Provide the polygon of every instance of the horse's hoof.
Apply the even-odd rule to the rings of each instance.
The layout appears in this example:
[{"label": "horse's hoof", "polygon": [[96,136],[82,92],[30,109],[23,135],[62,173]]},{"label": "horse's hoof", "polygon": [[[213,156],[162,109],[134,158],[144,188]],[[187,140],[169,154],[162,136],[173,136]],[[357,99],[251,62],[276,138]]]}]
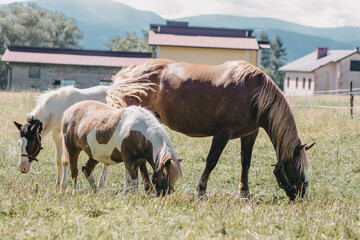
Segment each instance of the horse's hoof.
[{"label": "horse's hoof", "polygon": [[242,198],[249,199],[251,196],[250,192],[248,191],[241,190],[239,193],[239,198]]},{"label": "horse's hoof", "polygon": [[208,198],[205,191],[199,191],[198,194],[198,198],[201,200],[206,200],[204,201],[208,200]]}]

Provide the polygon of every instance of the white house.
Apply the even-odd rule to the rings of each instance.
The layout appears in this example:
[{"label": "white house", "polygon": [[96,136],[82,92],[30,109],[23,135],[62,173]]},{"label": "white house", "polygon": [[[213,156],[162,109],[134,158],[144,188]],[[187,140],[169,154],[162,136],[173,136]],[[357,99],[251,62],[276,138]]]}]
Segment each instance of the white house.
[{"label": "white house", "polygon": [[331,90],[348,89],[350,81],[352,81],[354,88],[360,87],[360,55],[358,47],[352,50],[329,50],[326,48],[319,48],[315,51],[280,68],[279,70],[285,72],[284,83],[284,95],[301,95],[314,94],[314,91],[322,91]]}]

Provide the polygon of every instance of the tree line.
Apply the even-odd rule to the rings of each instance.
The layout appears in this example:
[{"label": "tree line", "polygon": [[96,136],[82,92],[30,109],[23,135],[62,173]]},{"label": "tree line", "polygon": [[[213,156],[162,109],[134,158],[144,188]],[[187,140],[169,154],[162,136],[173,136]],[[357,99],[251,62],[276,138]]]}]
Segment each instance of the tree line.
[{"label": "tree line", "polygon": [[[26,6],[15,4],[6,7],[0,8],[0,59],[8,46],[11,45],[39,47],[70,48],[81,48],[79,41],[82,37],[82,33],[74,20],[66,17],[63,13],[52,12],[42,9],[32,2]],[[267,35],[263,33],[258,36],[258,40],[270,42],[271,50],[263,50],[261,57],[261,64],[260,68],[268,74],[281,89],[283,81],[283,74],[277,69],[286,63],[286,51],[278,36],[271,42]],[[143,30],[140,35],[134,32],[132,33],[128,32],[123,36],[114,36],[106,43],[106,47],[112,51],[123,51],[152,52],[155,56],[155,49],[148,45],[148,33]],[[7,86],[7,74],[8,68],[5,63],[0,62],[0,88],[3,89]]]}]

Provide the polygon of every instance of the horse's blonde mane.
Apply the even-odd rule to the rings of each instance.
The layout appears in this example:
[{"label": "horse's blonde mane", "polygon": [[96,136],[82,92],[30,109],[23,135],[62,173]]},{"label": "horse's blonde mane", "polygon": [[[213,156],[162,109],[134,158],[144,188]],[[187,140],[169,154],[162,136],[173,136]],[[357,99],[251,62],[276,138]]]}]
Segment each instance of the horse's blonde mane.
[{"label": "horse's blonde mane", "polygon": [[36,106],[33,111],[28,114],[27,117],[28,121],[31,118],[37,118],[37,117],[39,114],[45,107],[50,101],[56,98],[63,98],[67,96],[74,91],[76,91],[76,89],[72,86],[67,86],[57,89],[53,90],[49,90],[40,95],[36,98]]},{"label": "horse's blonde mane", "polygon": [[171,186],[174,186],[176,181],[180,178],[182,177],[182,171],[180,165],[180,163],[173,152],[173,148],[171,150],[169,146],[165,141],[161,150],[158,155],[158,167],[157,171],[159,169],[165,164],[166,160],[171,159],[170,163],[169,174],[169,182]]},{"label": "horse's blonde mane", "polygon": [[232,79],[232,82],[234,82],[238,84],[243,84],[247,76],[248,77],[256,77],[256,76],[264,74],[260,69],[249,63],[245,61],[228,61],[223,64],[227,70],[228,69],[230,71],[230,75]]},{"label": "horse's blonde mane", "polygon": [[152,64],[146,63],[144,64],[134,65],[121,69],[117,74],[112,77],[113,83],[108,90],[108,94],[106,98],[107,103],[112,106],[119,108],[126,107],[127,105],[125,98],[128,97],[133,97],[141,101],[140,95],[147,96],[149,91],[155,91],[154,87],[158,85],[150,81],[150,78],[159,73],[163,68],[165,64]]},{"label": "horse's blonde mane", "polygon": [[[244,61],[231,61],[224,64],[231,72],[233,81],[237,83],[244,83],[247,77],[260,77],[263,81],[263,85],[257,88],[257,91],[254,96],[252,102],[258,109],[258,121],[262,115],[267,114],[270,132],[268,133],[275,147],[278,159],[287,160],[293,159],[294,150],[301,143],[299,139],[294,117],[286,100],[282,93],[268,75],[255,66]],[[309,167],[309,162],[305,154],[306,153],[301,153],[299,160],[296,164],[300,171],[306,171]]]}]

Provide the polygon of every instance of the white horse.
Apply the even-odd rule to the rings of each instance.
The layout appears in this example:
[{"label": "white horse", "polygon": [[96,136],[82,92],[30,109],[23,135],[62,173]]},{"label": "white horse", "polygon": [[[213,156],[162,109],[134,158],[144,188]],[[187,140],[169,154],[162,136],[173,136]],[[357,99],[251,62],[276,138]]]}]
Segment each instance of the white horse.
[{"label": "white horse", "polygon": [[[177,159],[169,138],[164,128],[152,113],[143,108],[135,106],[119,109],[114,108],[105,104],[94,101],[82,101],[72,106],[65,111],[62,121],[61,132],[63,143],[63,163],[64,165],[61,186],[63,192],[66,188],[68,168],[70,164],[71,175],[74,182],[74,191],[77,187],[78,166],[77,168],[79,152],[84,151],[92,160],[99,161],[105,164],[115,164],[120,162],[124,162],[126,175],[125,186],[125,191],[129,190],[133,192],[137,192],[138,182],[138,168],[148,162],[154,171],[152,180],[158,195],[165,194],[174,190],[175,183],[181,176],[180,160]],[[92,172],[95,165],[84,166],[82,170],[93,189],[97,189],[95,183]],[[150,182],[148,178],[143,181]]]},{"label": "white horse", "polygon": [[[74,104],[86,100],[93,100],[102,102],[106,102],[105,100],[108,88],[107,86],[98,86],[85,89],[78,89],[71,86],[67,86],[54,90],[48,91],[38,97],[36,107],[27,116],[27,123],[23,125],[16,122],[14,122],[16,126],[20,131],[20,137],[18,144],[21,150],[19,169],[22,173],[26,173],[30,172],[31,165],[35,159],[41,148],[41,137],[45,137],[50,131],[56,147],[56,158],[58,169],[58,173],[57,184],[60,185],[63,170],[62,167],[61,157],[63,152],[60,134],[61,130],[61,122],[64,111]],[[104,164],[103,170],[99,182],[99,188],[103,187],[108,170],[108,166]]]}]

